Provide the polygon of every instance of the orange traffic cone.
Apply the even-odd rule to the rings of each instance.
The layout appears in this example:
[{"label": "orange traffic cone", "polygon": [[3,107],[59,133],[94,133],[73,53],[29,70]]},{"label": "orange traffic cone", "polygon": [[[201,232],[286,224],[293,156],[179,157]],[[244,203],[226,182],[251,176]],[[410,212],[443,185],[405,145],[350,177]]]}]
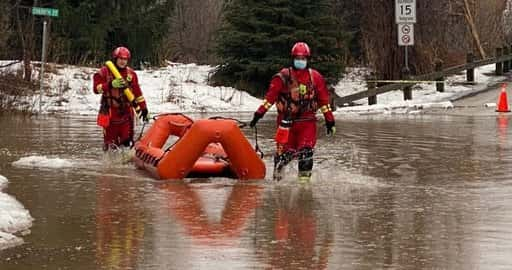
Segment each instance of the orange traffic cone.
[{"label": "orange traffic cone", "polygon": [[503,84],[502,87],[498,102],[498,106],[497,107],[496,112],[510,112],[510,111],[507,98],[506,88],[506,84]]}]

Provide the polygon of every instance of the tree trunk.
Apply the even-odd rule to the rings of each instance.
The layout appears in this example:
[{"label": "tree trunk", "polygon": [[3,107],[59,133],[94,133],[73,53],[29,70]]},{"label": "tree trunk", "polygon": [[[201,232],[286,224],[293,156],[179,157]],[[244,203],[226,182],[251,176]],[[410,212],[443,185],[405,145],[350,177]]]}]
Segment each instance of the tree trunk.
[{"label": "tree trunk", "polygon": [[[19,8],[21,0],[17,0],[15,5],[16,11],[16,21],[18,32],[20,39],[22,47],[22,55],[24,66],[24,81],[31,81],[32,72],[31,61],[33,56],[34,44],[34,24],[35,22],[34,17],[29,14],[25,20],[20,19],[20,8]],[[34,0],[33,6],[37,6],[39,1],[38,0]],[[24,25],[23,21],[24,21],[27,21]]]},{"label": "tree trunk", "polygon": [[482,59],[486,59],[486,54],[482,46],[475,22],[471,12],[471,10],[469,6],[468,0],[464,0],[464,14],[469,27],[476,46]]}]

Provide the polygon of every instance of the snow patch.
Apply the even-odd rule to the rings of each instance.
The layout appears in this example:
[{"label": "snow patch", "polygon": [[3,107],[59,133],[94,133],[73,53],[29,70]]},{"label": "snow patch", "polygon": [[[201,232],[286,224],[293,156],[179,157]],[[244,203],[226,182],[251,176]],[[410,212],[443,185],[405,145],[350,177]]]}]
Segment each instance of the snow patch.
[{"label": "snow patch", "polygon": [[[0,250],[15,246],[23,243],[23,239],[15,234],[25,234],[29,233],[29,229],[32,225],[33,219],[23,205],[13,197],[5,193],[0,192]],[[4,189],[7,185],[8,179],[0,175],[0,190]]]},{"label": "snow patch", "polygon": [[0,191],[1,191],[6,187],[8,182],[7,178],[3,177],[5,176],[0,175]]},{"label": "snow patch", "polygon": [[[154,114],[170,112],[229,112],[254,111],[261,103],[261,99],[256,98],[243,91],[231,87],[215,86],[208,85],[208,81],[215,67],[207,65],[185,64],[169,62],[166,67],[140,70],[136,71],[143,94],[147,103],[150,114]],[[41,106],[44,113],[68,113],[80,115],[97,115],[101,95],[94,94],[92,88],[92,76],[99,68],[94,68],[54,64],[49,64],[55,72],[45,73],[47,93],[43,97]],[[31,103],[36,111],[39,107],[39,96],[32,96],[23,101],[22,104]],[[5,72],[15,72],[23,67],[20,63],[1,70]],[[34,75],[38,76],[39,69],[34,66]],[[0,61],[0,64],[5,64],[12,61]]]},{"label": "snow patch", "polygon": [[[476,83],[473,85],[467,84],[465,72],[446,78],[445,88],[445,92],[437,92],[435,83],[422,83],[414,85],[412,92],[413,100],[403,101],[403,90],[397,90],[384,93],[377,96],[377,104],[373,105],[368,105],[368,98],[358,100],[353,103],[359,106],[342,107],[337,109],[336,114],[352,113],[359,114],[419,114],[423,109],[430,108],[439,108],[450,109],[454,107],[451,102],[465,96],[477,93],[486,89],[490,86],[498,82],[502,81],[507,77],[501,76],[494,76],[495,65],[488,65],[475,68],[475,75]],[[340,96],[346,96],[355,93],[367,90],[367,86],[364,80],[367,73],[364,69],[355,71],[349,69],[349,76],[344,77],[335,87],[335,92]]]},{"label": "snow patch", "polygon": [[20,167],[41,168],[69,168],[74,166],[74,163],[68,160],[59,158],[49,158],[45,156],[30,156],[26,157],[23,157],[16,161],[11,164],[14,166]]},{"label": "snow patch", "polygon": [[348,107],[339,108],[335,113],[336,115],[341,114],[350,113],[361,114],[394,114],[392,113],[401,114],[416,114],[420,113],[425,109],[432,108],[451,109],[454,107],[452,102],[448,101],[431,103],[427,102],[423,103],[416,103],[412,101],[404,101],[402,102],[397,102],[386,104],[365,105]]}]

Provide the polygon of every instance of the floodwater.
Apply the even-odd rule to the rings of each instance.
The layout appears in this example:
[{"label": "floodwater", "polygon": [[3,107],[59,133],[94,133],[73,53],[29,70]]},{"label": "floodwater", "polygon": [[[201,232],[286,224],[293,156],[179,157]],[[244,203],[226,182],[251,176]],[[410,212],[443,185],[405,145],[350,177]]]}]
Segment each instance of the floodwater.
[{"label": "floodwater", "polygon": [[[29,234],[22,236],[25,244],[0,251],[0,269],[328,269],[509,269],[512,263],[512,120],[509,115],[458,115],[440,114],[405,116],[395,115],[343,116],[336,121],[338,131],[334,138],[325,138],[322,128],[315,154],[315,166],[311,183],[299,183],[296,178],[296,162],[290,163],[284,180],[277,183],[270,180],[272,167],[271,157],[274,123],[268,115],[259,127],[257,141],[266,154],[268,180],[241,184],[231,179],[195,179],[179,183],[153,180],[147,174],[102,153],[100,131],[95,125],[94,117],[66,118],[26,118],[15,116],[0,116],[0,174],[10,179],[6,191],[28,209],[34,220]],[[25,156],[60,161],[65,166],[17,166],[13,164]],[[254,143],[254,133],[245,127],[248,138]]]}]

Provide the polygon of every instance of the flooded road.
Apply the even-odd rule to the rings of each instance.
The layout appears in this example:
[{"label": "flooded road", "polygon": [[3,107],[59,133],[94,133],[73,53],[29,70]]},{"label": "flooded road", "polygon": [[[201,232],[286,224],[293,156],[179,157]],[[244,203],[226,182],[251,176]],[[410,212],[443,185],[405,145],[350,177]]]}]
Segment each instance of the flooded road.
[{"label": "flooded road", "polygon": [[[347,269],[509,269],[511,264],[512,242],[512,120],[509,115],[484,114],[486,115],[340,116],[337,121],[338,132],[334,138],[326,138],[322,127],[316,150],[313,177],[311,183],[299,184],[296,178],[296,161],[287,166],[285,180],[278,183],[271,181],[273,123],[268,115],[258,129],[258,142],[266,154],[267,181],[241,184],[229,179],[192,180],[178,183],[152,180],[145,172],[105,157],[101,150],[101,135],[93,116],[67,119],[0,116],[0,173],[10,181],[4,192],[16,198],[30,213],[34,220],[29,234],[22,236],[26,244],[0,251],[0,269]],[[244,129],[250,140],[254,142],[253,131]]]}]

